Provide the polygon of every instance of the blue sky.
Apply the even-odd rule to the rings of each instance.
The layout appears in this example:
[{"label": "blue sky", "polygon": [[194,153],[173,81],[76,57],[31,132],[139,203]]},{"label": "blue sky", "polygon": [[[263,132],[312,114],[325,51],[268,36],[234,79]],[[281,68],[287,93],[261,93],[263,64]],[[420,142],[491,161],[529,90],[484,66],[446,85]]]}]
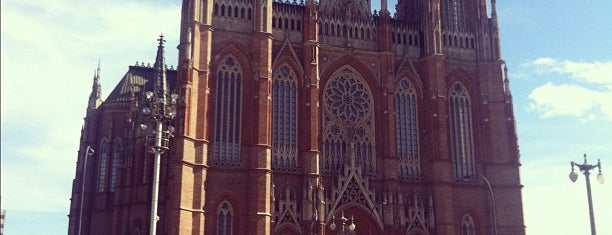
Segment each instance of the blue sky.
[{"label": "blue sky", "polygon": [[[107,95],[131,65],[137,61],[153,63],[158,37],[162,31],[167,37],[167,45],[177,45],[181,1],[137,1],[133,0],[91,1],[61,0],[33,1],[3,0],[1,18],[1,206],[7,213],[5,234],[66,234],[69,201],[80,131],[95,68],[101,59],[103,95]],[[608,181],[602,185],[592,182],[596,221],[599,234],[612,234],[612,224],[606,221],[612,214],[612,162],[612,14],[612,1],[604,0],[585,1],[521,0],[497,2],[501,30],[503,56],[509,67],[521,153],[524,212],[528,234],[588,234],[589,225],[584,176],[575,183],[569,182],[570,161],[582,162],[582,154],[586,152],[592,164],[600,157]],[[176,50],[167,49],[167,61],[172,64],[176,59]]]}]

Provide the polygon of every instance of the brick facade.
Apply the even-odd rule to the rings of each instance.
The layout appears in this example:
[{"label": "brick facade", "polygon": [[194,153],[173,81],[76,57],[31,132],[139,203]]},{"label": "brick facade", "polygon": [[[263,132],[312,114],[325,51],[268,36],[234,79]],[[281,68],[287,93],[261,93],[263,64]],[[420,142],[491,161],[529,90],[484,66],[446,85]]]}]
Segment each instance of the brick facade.
[{"label": "brick facade", "polygon": [[[371,12],[368,0],[345,1],[339,0],[288,2],[229,0],[207,1],[184,0],[183,4],[178,67],[165,70],[170,91],[179,93],[178,115],[172,124],[177,130],[169,152],[163,155],[161,161],[158,234],[217,234],[229,228],[233,234],[337,234],[342,227],[339,218],[343,215],[356,226],[355,234],[495,234],[524,234],[518,147],[506,68],[501,56],[494,0],[399,0],[393,17],[382,0],[382,10]],[[69,234],[118,234],[148,234],[151,195],[152,157],[145,150],[147,133],[138,127],[145,120],[141,112],[145,91],[152,90],[155,68],[138,65],[132,67],[105,101],[100,101],[99,71],[95,77],[84,125],[71,201]],[[397,99],[401,84],[410,84],[416,114],[410,128],[401,128],[404,110]],[[290,102],[275,107],[275,82],[278,76],[288,76],[295,93],[295,106]],[[275,138],[295,141],[288,154],[280,156]],[[469,105],[454,109],[454,92],[466,95]],[[289,107],[289,119],[278,122],[277,109]],[[121,145],[109,144],[110,153],[103,155],[103,138],[112,143],[119,138]],[[293,125],[292,137],[274,125]],[[405,143],[411,143],[411,160],[403,157]],[[404,130],[413,130],[411,142],[403,140]],[[232,146],[231,133],[239,133],[238,147]],[[238,153],[235,159],[221,157],[225,151]],[[336,103],[332,102],[337,92],[345,92]],[[399,169],[404,166],[411,167],[410,174]],[[101,167],[103,156],[107,156],[106,167]],[[223,75],[236,81],[225,83]],[[237,125],[239,130],[232,129],[226,125]],[[89,145],[95,152],[87,155]],[[100,189],[100,180],[107,183]]]}]

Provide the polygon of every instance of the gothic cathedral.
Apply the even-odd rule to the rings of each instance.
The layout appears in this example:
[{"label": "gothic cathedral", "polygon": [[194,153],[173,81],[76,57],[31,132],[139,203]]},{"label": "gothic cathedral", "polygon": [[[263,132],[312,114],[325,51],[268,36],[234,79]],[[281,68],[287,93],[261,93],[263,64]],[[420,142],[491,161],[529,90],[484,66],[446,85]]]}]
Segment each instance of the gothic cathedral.
[{"label": "gothic cathedral", "polygon": [[[263,0],[183,0],[177,69],[165,65],[164,40],[160,38],[154,65],[135,64],[105,100],[101,100],[99,68],[96,73],[82,131],[69,217],[69,234],[149,234],[153,224],[158,234],[239,235],[357,234],[408,235],[525,235],[519,168],[520,164],[512,100],[506,66],[502,59],[495,0],[398,0],[394,15],[389,12],[386,0],[381,0],[381,9],[372,11],[370,0],[305,0],[298,2]],[[152,132],[142,127],[151,111],[148,104],[167,103],[151,99],[149,91],[177,94],[171,119],[157,122],[160,128]],[[151,150],[151,137],[163,129],[164,150],[157,165]],[[158,221],[150,224],[153,205],[157,208]]]}]

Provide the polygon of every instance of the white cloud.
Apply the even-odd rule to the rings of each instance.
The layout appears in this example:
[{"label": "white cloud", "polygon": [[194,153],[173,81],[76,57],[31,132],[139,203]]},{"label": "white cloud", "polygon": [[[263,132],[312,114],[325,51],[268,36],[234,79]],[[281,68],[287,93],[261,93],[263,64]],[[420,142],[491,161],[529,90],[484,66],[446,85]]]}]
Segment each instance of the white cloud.
[{"label": "white cloud", "polygon": [[603,109],[607,105],[609,99],[605,98],[611,94],[608,93],[596,91],[574,84],[569,84],[555,85],[549,82],[534,89],[529,96],[532,102],[529,107],[530,109],[539,113],[542,118],[549,118],[559,116],[575,116],[583,119],[591,117],[596,108],[601,108],[604,113],[612,120],[612,113],[605,113]]},{"label": "white cloud", "polygon": [[544,58],[539,58],[533,61],[533,64],[536,65],[544,65],[551,66],[555,64],[556,62],[557,61],[551,58],[546,57]]},{"label": "white cloud", "polygon": [[[597,61],[591,62],[560,61],[552,58],[538,58],[527,64],[527,68],[535,72],[534,76],[555,76],[548,79],[549,81],[542,85],[533,89],[529,95],[530,102],[528,109],[539,113],[541,118],[550,118],[560,116],[569,116],[576,117],[584,121],[600,119],[607,120],[612,120],[612,61],[602,62]],[[562,81],[555,84],[549,80]],[[565,81],[562,77],[568,77]]]},{"label": "white cloud", "polygon": [[561,61],[551,58],[543,57],[545,58],[539,58],[533,61],[532,64],[545,72],[554,72],[558,74],[571,76],[574,80],[595,84],[607,86],[612,86],[612,79],[609,78],[612,76],[612,61],[602,62],[598,61],[590,62],[578,62],[567,60]]}]

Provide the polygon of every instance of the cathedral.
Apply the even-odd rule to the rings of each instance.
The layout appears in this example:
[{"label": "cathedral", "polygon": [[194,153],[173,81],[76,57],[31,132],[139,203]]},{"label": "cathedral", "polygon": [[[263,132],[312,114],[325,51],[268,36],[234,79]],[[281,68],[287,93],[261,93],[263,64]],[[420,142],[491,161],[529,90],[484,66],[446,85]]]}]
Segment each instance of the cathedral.
[{"label": "cathedral", "polygon": [[502,59],[495,0],[398,0],[392,15],[385,0],[381,0],[379,11],[372,10],[370,0],[303,0],[299,1],[247,0],[182,0],[177,67],[166,66],[164,39],[160,35],[154,65],[141,63],[131,66],[106,99],[102,100],[99,68],[95,73],[83,125],[71,198],[68,234],[111,234],[300,235],[370,234],[393,235],[525,235],[519,167],[520,163],[512,99],[506,65]]}]

